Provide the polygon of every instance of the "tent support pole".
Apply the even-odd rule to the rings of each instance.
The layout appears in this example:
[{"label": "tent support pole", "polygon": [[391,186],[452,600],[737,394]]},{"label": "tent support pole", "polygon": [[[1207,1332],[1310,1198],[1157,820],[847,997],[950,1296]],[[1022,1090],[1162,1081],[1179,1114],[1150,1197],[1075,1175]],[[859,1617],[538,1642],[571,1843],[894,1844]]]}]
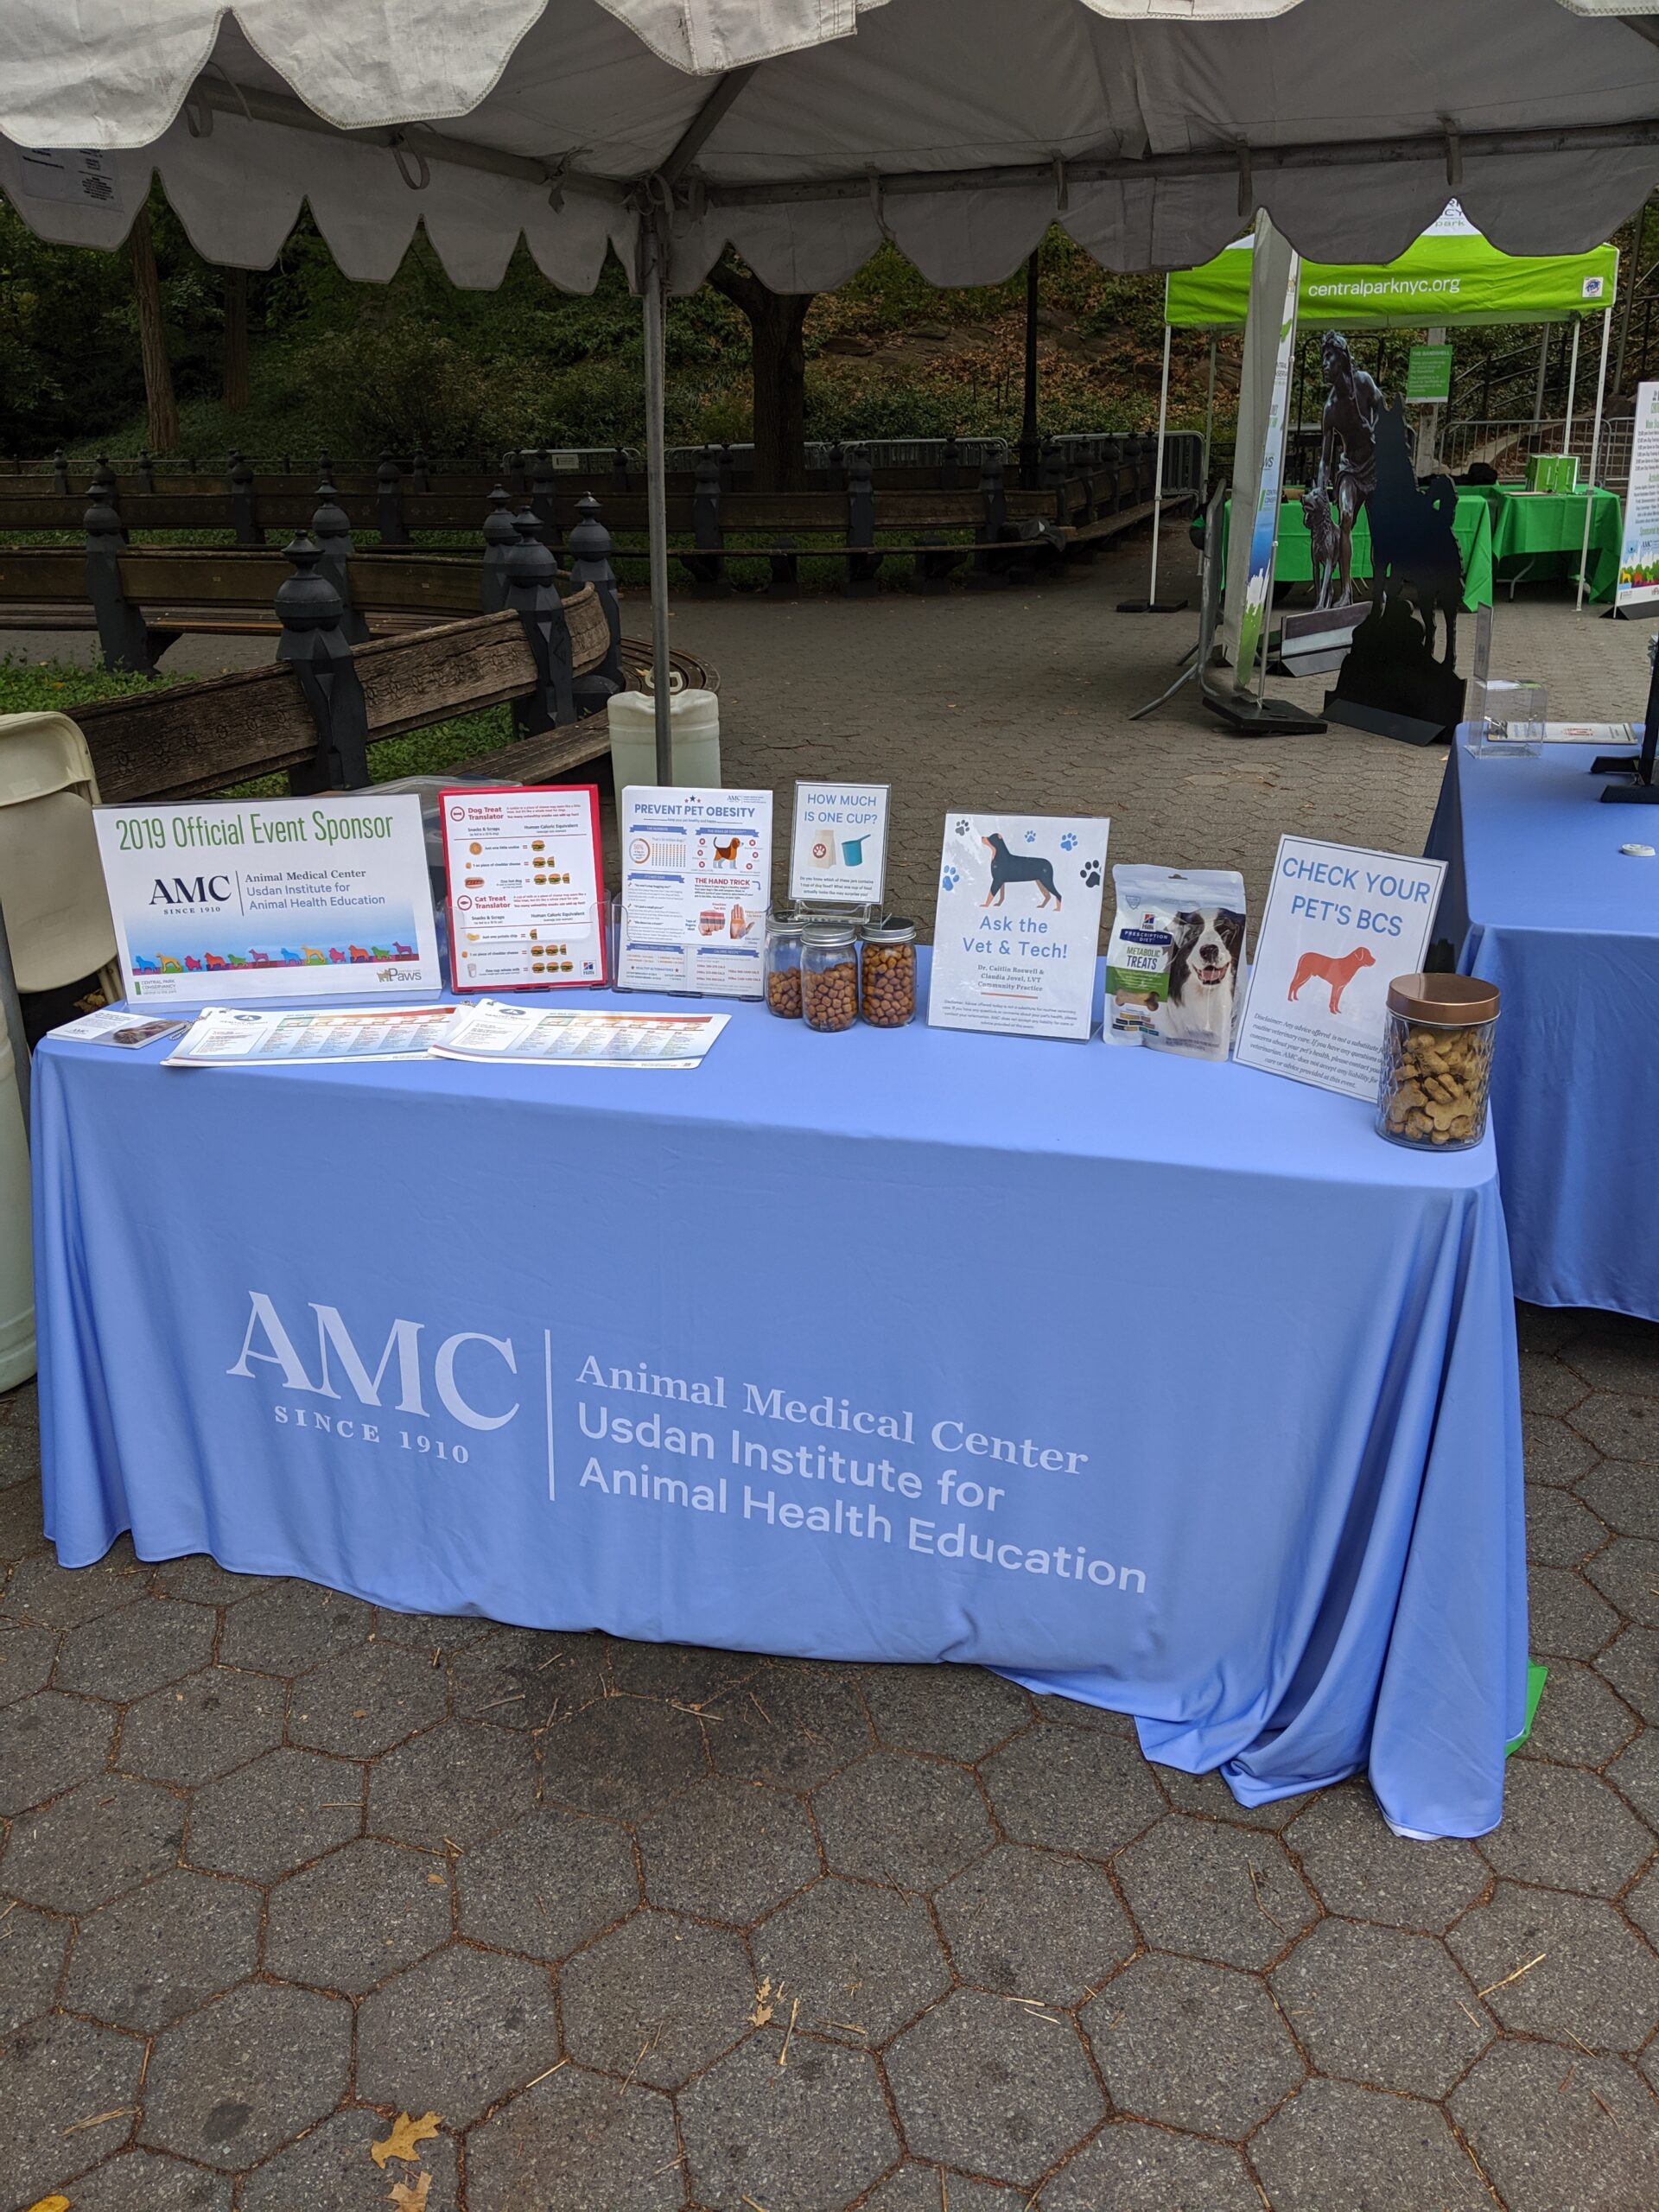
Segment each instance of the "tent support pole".
[{"label": "tent support pole", "polygon": [[1533,427],[1536,430],[1541,423],[1548,364],[1549,349],[1553,327],[1547,322],[1541,330],[1537,373],[1535,390]]},{"label": "tent support pole", "polygon": [[1205,423],[1202,453],[1201,480],[1203,495],[1207,497],[1209,486],[1210,459],[1212,434],[1217,355],[1217,339],[1213,332],[1210,337]]},{"label": "tent support pole", "polygon": [[1152,543],[1148,594],[1145,602],[1118,602],[1117,612],[1175,612],[1185,607],[1185,599],[1160,603],[1157,595],[1160,524],[1165,467],[1165,454],[1173,330],[1166,320],[1163,334],[1163,348],[1152,530]]},{"label": "tent support pole", "polygon": [[1602,315],[1602,332],[1589,467],[1589,480],[1586,488],[1586,502],[1575,612],[1583,612],[1586,588],[1586,572],[1599,459],[1599,438],[1601,434],[1612,309],[1609,308]]},{"label": "tent support pole", "polygon": [[674,782],[667,597],[668,557],[665,492],[664,240],[656,209],[649,207],[641,215],[641,238],[644,321],[644,378],[646,423],[649,578],[657,782],[663,785]]},{"label": "tent support pole", "polygon": [[1580,320],[1575,317],[1573,321],[1564,424],[1562,452],[1563,457],[1570,454],[1572,429],[1575,402],[1580,327]]}]

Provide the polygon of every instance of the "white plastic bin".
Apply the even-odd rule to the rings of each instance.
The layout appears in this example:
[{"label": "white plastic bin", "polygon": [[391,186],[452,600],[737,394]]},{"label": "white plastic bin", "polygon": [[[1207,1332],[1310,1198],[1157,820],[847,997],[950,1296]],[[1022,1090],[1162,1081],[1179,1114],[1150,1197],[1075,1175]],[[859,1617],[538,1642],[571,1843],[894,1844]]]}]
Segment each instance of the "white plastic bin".
[{"label": "white plastic bin", "polygon": [[[718,788],[721,785],[717,695],[708,690],[676,688],[671,700],[673,766],[672,782],[678,786]],[[606,704],[615,789],[657,785],[655,702],[652,693],[626,690],[613,694]]]},{"label": "white plastic bin", "polygon": [[29,1158],[16,1069],[5,1022],[0,1020],[0,1391],[10,1390],[33,1376],[36,1365]]}]

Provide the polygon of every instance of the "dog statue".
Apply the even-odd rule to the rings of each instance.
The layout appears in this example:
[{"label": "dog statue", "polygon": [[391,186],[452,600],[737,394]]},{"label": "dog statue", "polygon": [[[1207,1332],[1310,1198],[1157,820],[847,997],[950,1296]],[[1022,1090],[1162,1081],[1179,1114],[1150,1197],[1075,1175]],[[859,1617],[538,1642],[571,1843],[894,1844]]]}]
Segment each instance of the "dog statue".
[{"label": "dog statue", "polygon": [[1329,988],[1329,1011],[1333,1014],[1340,1014],[1342,995],[1358,971],[1375,965],[1375,957],[1368,948],[1363,945],[1354,948],[1340,959],[1312,951],[1305,953],[1299,960],[1287,995],[1290,1001],[1296,1001],[1304,984],[1316,978],[1324,982]]},{"label": "dog statue", "polygon": [[1316,608],[1321,610],[1351,601],[1351,588],[1339,598],[1337,593],[1340,550],[1338,528],[1327,491],[1317,484],[1303,493],[1300,502],[1309,536],[1313,579],[1317,588]]},{"label": "dog statue", "polygon": [[1039,892],[1039,909],[1052,903],[1058,911],[1064,904],[1054,880],[1052,862],[1037,855],[1019,855],[1009,852],[1001,834],[994,833],[981,840],[992,853],[990,886],[983,906],[1002,905],[1008,883],[1034,882]]}]

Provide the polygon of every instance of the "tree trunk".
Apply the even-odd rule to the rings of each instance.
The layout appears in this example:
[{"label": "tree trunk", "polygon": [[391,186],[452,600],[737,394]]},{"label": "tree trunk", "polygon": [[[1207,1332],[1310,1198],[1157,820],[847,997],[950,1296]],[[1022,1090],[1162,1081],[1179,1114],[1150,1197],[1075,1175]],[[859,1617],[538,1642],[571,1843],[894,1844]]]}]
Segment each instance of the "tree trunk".
[{"label": "tree trunk", "polygon": [[231,268],[224,271],[223,399],[227,410],[235,410],[245,407],[250,400],[247,273],[245,270]]},{"label": "tree trunk", "polygon": [[179,444],[178,413],[167,351],[160,287],[148,207],[140,208],[130,232],[130,243],[148,414],[149,449],[157,455],[176,453]]},{"label": "tree trunk", "polygon": [[752,404],[755,451],[755,489],[784,493],[804,488],[804,321],[814,294],[775,294],[744,267],[724,259],[710,271],[709,281],[746,315],[752,331]]}]

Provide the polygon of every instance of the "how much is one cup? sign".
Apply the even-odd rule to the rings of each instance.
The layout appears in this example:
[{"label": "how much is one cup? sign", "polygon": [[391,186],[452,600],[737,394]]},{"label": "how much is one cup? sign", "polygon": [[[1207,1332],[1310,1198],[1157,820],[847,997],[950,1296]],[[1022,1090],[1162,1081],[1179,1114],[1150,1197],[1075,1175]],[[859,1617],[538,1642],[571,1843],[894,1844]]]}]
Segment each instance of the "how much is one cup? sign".
[{"label": "how much is one cup? sign", "polygon": [[844,784],[802,779],[796,782],[791,848],[790,897],[796,901],[880,908],[884,896],[889,788],[886,784]]}]

